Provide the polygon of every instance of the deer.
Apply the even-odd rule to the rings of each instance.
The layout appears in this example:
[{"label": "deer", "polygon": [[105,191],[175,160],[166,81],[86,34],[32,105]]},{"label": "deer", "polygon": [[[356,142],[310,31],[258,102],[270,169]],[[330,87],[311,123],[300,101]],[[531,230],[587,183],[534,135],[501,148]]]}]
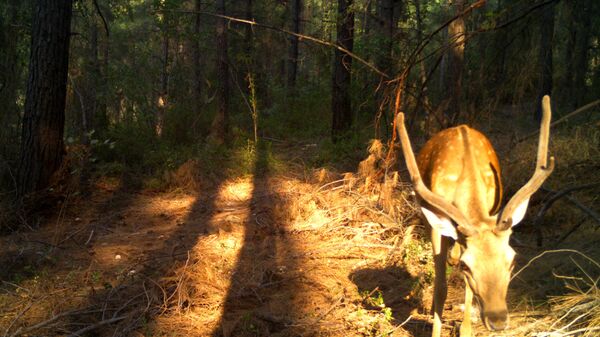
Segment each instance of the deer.
[{"label": "deer", "polygon": [[554,169],[554,156],[547,157],[551,114],[549,95],[542,98],[542,115],[535,171],[527,183],[520,188],[501,210],[502,186],[498,157],[490,142],[484,134],[466,125],[461,125],[443,130],[429,139],[415,158],[404,121],[404,113],[397,113],[396,124],[406,165],[423,214],[430,226],[434,265],[433,328],[432,337],[439,337],[442,329],[442,314],[447,294],[446,263],[451,262],[458,264],[465,282],[465,304],[464,315],[460,330],[460,337],[470,337],[472,332],[471,313],[474,298],[479,306],[481,319],[487,329],[491,331],[507,329],[509,320],[506,298],[516,253],[509,243],[512,230],[524,217],[531,197],[541,186]]}]

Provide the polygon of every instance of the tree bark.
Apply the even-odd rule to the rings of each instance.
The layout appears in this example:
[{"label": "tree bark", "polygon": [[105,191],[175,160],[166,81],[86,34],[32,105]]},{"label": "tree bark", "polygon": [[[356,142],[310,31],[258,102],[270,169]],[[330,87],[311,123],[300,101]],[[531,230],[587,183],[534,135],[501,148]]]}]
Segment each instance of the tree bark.
[{"label": "tree bark", "polygon": [[393,63],[394,56],[393,53],[394,37],[396,29],[396,18],[394,14],[395,4],[395,0],[378,0],[377,15],[380,21],[380,31],[384,40],[383,43],[383,53],[379,58],[378,64],[381,70],[389,74],[394,74]]},{"label": "tree bark", "polygon": [[[448,36],[449,48],[447,58],[445,76],[445,80],[446,102],[447,106],[446,111],[446,127],[454,124],[461,114],[461,98],[464,60],[465,40],[465,19],[461,16],[448,25]],[[454,16],[460,13],[464,10],[464,0],[455,0],[450,2],[452,3]]]},{"label": "tree bark", "polygon": [[[19,19],[18,14],[22,5],[20,1],[16,0],[10,0],[7,4],[7,17],[5,18],[0,15],[0,47],[0,78],[0,126],[0,143],[3,147],[8,145],[8,140],[12,135],[11,131],[17,131],[8,126],[12,123],[16,124],[19,114],[19,109],[17,103],[17,94],[22,74],[22,67],[19,61],[19,56],[17,46],[17,41],[23,36],[16,28]],[[2,149],[1,153],[8,153]]]},{"label": "tree bark", "polygon": [[[352,111],[350,94],[352,58],[336,48],[335,55],[333,76],[332,99],[332,111],[333,115],[332,128],[332,139],[335,143],[346,131],[350,129],[352,122]],[[352,53],[353,47],[354,19],[354,14],[349,8],[352,4],[354,0],[338,0],[337,37],[337,44],[341,46]]]},{"label": "tree bark", "polygon": [[575,42],[577,35],[576,36],[575,13],[575,1],[568,1],[563,3],[565,14],[565,21],[567,21],[568,26],[567,30],[568,34],[566,42],[564,58],[563,64],[565,65],[565,71],[562,80],[562,91],[563,93],[561,98],[565,103],[569,109],[575,108],[575,103],[573,99],[573,74],[574,52]]},{"label": "tree bark", "polygon": [[167,27],[164,27],[162,49],[162,68],[161,75],[160,88],[158,100],[157,105],[157,114],[155,124],[155,129],[157,136],[161,136],[163,131],[166,111],[168,102],[169,62],[169,50],[170,38],[167,31]]},{"label": "tree bark", "polygon": [[83,135],[82,140],[83,144],[89,144],[90,141],[89,136],[91,131],[95,129],[96,123],[95,124],[97,108],[97,85],[100,74],[99,68],[98,47],[98,29],[95,17],[92,15],[89,27],[89,32],[88,61],[85,66],[86,70],[86,84],[85,93],[86,101],[85,108],[82,112],[82,127]]},{"label": "tree bark", "polygon": [[[419,76],[421,84],[421,90],[419,94],[418,99],[416,103],[419,106],[431,106],[428,98],[427,77],[427,73],[424,60],[419,65]],[[421,42],[423,38],[423,26],[422,28],[423,15],[421,5],[421,0],[415,0],[414,5],[415,3],[416,29],[417,27],[417,42]],[[425,112],[426,113],[425,120],[426,127],[425,125],[426,132],[431,133],[430,136],[433,135],[433,130],[437,128],[434,127],[435,116],[433,116],[431,112]]]},{"label": "tree bark", "polygon": [[[227,140],[229,124],[228,97],[229,99],[229,78],[227,41],[226,20],[221,18],[217,18],[216,36],[217,58],[217,94],[218,110],[216,115],[212,122],[211,129],[210,139],[218,144],[224,144]],[[220,15],[225,15],[225,0],[216,0],[216,12]]]},{"label": "tree bark", "polygon": [[[193,98],[194,114],[200,114],[203,105],[202,92],[203,87],[202,85],[203,79],[201,62],[200,45],[201,21],[201,14],[197,12],[194,16],[193,37],[191,45],[192,47],[192,58],[194,73]],[[195,0],[195,11],[200,12],[201,10],[202,0]]]},{"label": "tree bark", "polygon": [[[290,45],[288,54],[288,87],[293,88],[296,83],[297,72],[297,68],[299,49],[299,41],[298,36],[290,35]],[[292,22],[292,31],[296,33],[300,33],[300,16],[302,5],[302,0],[292,0],[290,3],[291,8]]]},{"label": "tree bark", "polygon": [[102,45],[102,58],[99,62],[99,75],[100,79],[99,88],[101,92],[100,99],[98,104],[97,121],[96,125],[100,132],[104,132],[108,130],[109,124],[108,108],[108,104],[110,100],[109,97],[114,97],[109,93],[110,87],[107,80],[109,68],[108,69],[109,59],[110,40],[107,34]]},{"label": "tree bark", "polygon": [[574,65],[573,85],[574,95],[572,96],[575,101],[575,106],[580,106],[584,104],[586,89],[585,78],[588,70],[589,64],[590,36],[591,24],[592,1],[584,0],[576,2],[576,10],[578,18],[576,25],[577,25]]},{"label": "tree bark", "polygon": [[33,17],[29,74],[22,131],[18,186],[18,196],[21,197],[27,194],[47,188],[51,184],[53,176],[60,167],[64,156],[64,148],[63,139],[65,115],[65,105],[69,55],[70,29],[72,6],[72,0],[51,1],[47,0],[40,0],[35,2]]},{"label": "tree bark", "polygon": [[552,95],[553,83],[553,61],[552,56],[553,52],[554,22],[554,3],[551,3],[542,8],[540,36],[539,63],[541,78],[539,86],[538,97],[536,103],[538,107],[535,112],[534,117],[536,121],[540,121],[542,114],[540,101],[544,95]]}]

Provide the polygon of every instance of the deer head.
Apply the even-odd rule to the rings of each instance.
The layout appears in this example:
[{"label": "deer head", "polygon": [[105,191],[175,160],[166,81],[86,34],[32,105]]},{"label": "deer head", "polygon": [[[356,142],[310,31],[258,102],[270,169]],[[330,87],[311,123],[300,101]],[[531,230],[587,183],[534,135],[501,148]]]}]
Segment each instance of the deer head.
[{"label": "deer head", "polygon": [[[489,330],[501,330],[507,327],[508,321],[506,295],[516,252],[509,245],[511,229],[523,219],[531,196],[552,172],[555,158],[547,156],[551,113],[549,96],[545,96],[542,101],[543,111],[535,172],[528,182],[511,198],[504,208],[500,210],[502,191],[499,162],[489,140],[481,133],[464,125],[444,130],[437,134],[428,141],[420,152],[417,160],[414,155],[404,123],[404,116],[401,112],[397,118],[397,126],[407,167],[416,192],[422,203],[422,210],[430,225],[441,235],[453,238],[461,246],[460,264],[468,287],[481,306],[482,319]],[[436,287],[438,287],[438,276],[436,272]]]}]

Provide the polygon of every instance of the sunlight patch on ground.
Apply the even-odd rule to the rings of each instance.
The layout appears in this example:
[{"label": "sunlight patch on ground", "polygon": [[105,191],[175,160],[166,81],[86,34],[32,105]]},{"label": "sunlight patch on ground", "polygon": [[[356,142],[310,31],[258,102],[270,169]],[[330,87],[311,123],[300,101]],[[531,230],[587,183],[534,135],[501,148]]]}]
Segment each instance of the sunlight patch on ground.
[{"label": "sunlight patch on ground", "polygon": [[235,268],[238,264],[245,240],[245,229],[252,215],[251,206],[254,190],[253,178],[242,178],[223,182],[210,203],[214,203],[214,210],[203,219],[192,219],[197,222],[205,223],[208,233],[200,237],[190,252],[190,258],[183,267],[178,269],[175,277],[169,278],[177,281],[177,303],[194,303],[185,308],[178,307],[178,315],[167,315],[158,317],[156,324],[161,330],[174,324],[181,329],[189,329],[190,334],[215,330],[222,318],[225,299],[230,292]]},{"label": "sunlight patch on ground", "polygon": [[188,212],[192,205],[197,200],[197,196],[193,195],[172,195],[167,198],[160,196],[154,197],[147,203],[144,206],[141,210],[149,214],[163,213],[171,215],[179,215],[183,212]]},{"label": "sunlight patch on ground", "polygon": [[243,178],[231,181],[227,181],[222,187],[219,192],[219,199],[223,201],[248,201],[252,195],[254,189],[254,185],[251,178]]}]

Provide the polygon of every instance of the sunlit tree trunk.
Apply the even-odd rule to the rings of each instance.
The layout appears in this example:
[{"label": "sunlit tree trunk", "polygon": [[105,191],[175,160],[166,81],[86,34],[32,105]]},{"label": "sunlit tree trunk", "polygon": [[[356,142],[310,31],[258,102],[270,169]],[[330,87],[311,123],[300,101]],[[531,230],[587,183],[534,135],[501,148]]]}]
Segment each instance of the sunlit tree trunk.
[{"label": "sunlit tree trunk", "polygon": [[538,96],[536,103],[538,107],[535,111],[535,120],[541,120],[541,106],[539,103],[544,95],[552,95],[553,83],[553,61],[552,56],[553,52],[554,22],[554,4],[550,3],[542,8],[541,20],[540,37],[539,63],[541,78]]},{"label": "sunlit tree trunk", "polygon": [[[334,142],[338,140],[343,133],[350,129],[352,122],[352,113],[350,93],[351,75],[352,58],[336,48],[333,75],[332,100],[332,111],[333,115],[332,128],[332,138]],[[354,14],[350,8],[353,2],[352,0],[338,0],[337,37],[337,44],[351,52],[353,47]]]},{"label": "sunlit tree trunk", "polygon": [[157,105],[157,114],[156,118],[155,125],[156,134],[160,137],[163,131],[165,116],[166,111],[168,102],[168,82],[169,76],[168,72],[169,60],[169,49],[170,39],[167,32],[165,26],[165,31],[163,32],[162,53],[162,67],[160,85],[159,95]]},{"label": "sunlit tree trunk", "polygon": [[29,74],[22,130],[21,149],[18,183],[18,195],[23,196],[29,193],[47,188],[50,184],[54,173],[60,168],[64,154],[63,134],[64,130],[66,89],[69,57],[70,28],[72,9],[72,0],[55,1],[45,0],[40,0],[35,2],[33,17]]},{"label": "sunlit tree trunk", "polygon": [[[448,26],[448,39],[449,47],[447,57],[445,75],[445,82],[446,102],[447,106],[446,110],[447,126],[454,124],[461,114],[461,98],[464,60],[465,38],[465,22],[463,17],[459,16],[456,20],[452,21]],[[453,15],[457,15],[464,10],[464,0],[454,0],[450,2],[453,8]]]},{"label": "sunlit tree trunk", "polygon": [[[427,74],[424,60],[419,65],[419,76],[422,88],[417,103],[420,107],[424,105],[429,107],[431,106],[429,102],[427,84]],[[421,6],[422,0],[415,0],[415,8],[417,35],[417,40],[418,42],[422,41],[423,37],[423,27],[422,23],[423,17],[422,7]],[[427,113],[425,118],[426,124],[426,132],[431,132],[435,130],[434,125],[435,117],[431,113]],[[423,111],[427,111],[424,108]]]},{"label": "sunlit tree trunk", "polygon": [[[229,102],[229,77],[227,43],[226,19],[217,19],[216,37],[217,59],[217,97],[218,111],[212,123],[210,136],[211,140],[219,144],[225,143],[227,139],[229,118],[228,104]],[[225,0],[216,0],[216,12],[221,15],[225,15]]]}]

